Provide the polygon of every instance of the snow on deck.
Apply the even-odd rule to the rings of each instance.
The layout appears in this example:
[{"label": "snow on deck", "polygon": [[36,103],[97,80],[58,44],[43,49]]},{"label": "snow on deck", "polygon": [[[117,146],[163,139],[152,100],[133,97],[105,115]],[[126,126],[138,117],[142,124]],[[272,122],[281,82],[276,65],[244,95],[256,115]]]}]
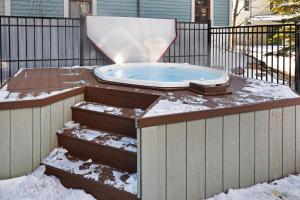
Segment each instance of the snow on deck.
[{"label": "snow on deck", "polygon": [[45,175],[45,166],[41,166],[35,170],[32,174],[15,178],[0,181],[0,200],[28,200],[32,199],[33,200],[37,199],[42,200],[59,200],[57,199],[72,200],[76,199],[79,200],[95,200],[91,195],[87,194],[82,190],[72,189],[68,189],[63,186],[57,178],[53,176],[49,176]]},{"label": "snow on deck", "polygon": [[209,97],[200,95],[196,96],[192,96],[186,95],[178,97],[171,93],[170,93],[165,97],[157,102],[143,117],[152,117],[164,115],[177,114],[195,111],[202,111],[211,109],[232,107],[235,106],[243,106],[241,105],[260,103],[283,99],[296,98],[300,96],[297,94],[287,86],[277,84],[259,80],[253,79],[243,78],[246,83],[244,87],[239,90],[234,91],[232,95],[220,96],[209,96]]},{"label": "snow on deck", "polygon": [[44,159],[42,163],[74,174],[83,176],[85,178],[93,180],[113,187],[133,194],[137,194],[137,174],[135,173],[131,174],[113,169],[107,166],[94,163],[91,159],[87,160],[82,160],[76,159],[68,154],[67,150],[63,148],[56,148]]},{"label": "snow on deck", "polygon": [[92,111],[104,113],[108,113],[109,114],[123,116],[121,115],[126,115],[132,118],[142,115],[144,112],[143,110],[136,108],[134,109],[124,108],[113,106],[106,105],[98,103],[83,101],[84,102],[80,102],[74,105],[74,107],[76,107],[87,110]]},{"label": "snow on deck", "polygon": [[269,184],[265,183],[256,185],[245,189],[241,189],[233,190],[235,189],[230,189],[227,194],[223,193],[220,194],[214,197],[209,199],[210,200],[299,200],[300,198],[300,175],[296,176],[292,175],[281,180],[277,180]]},{"label": "snow on deck", "polygon": [[104,131],[88,129],[84,127],[80,126],[80,124],[73,121],[70,121],[65,123],[65,125],[64,129],[57,131],[61,134],[63,134],[65,130],[71,130],[71,135],[76,138],[94,142],[103,145],[125,150],[131,152],[137,152],[137,140],[133,138],[123,136],[123,135],[114,134]]},{"label": "snow on deck", "polygon": [[19,92],[12,92],[8,91],[5,87],[0,90],[0,102],[7,102],[16,101],[33,100],[37,100],[46,98],[57,95],[62,94],[69,91],[80,88],[81,87],[68,88],[68,89],[52,91],[48,92],[43,92],[39,93],[36,95],[32,92],[28,93],[24,95],[23,93]]}]

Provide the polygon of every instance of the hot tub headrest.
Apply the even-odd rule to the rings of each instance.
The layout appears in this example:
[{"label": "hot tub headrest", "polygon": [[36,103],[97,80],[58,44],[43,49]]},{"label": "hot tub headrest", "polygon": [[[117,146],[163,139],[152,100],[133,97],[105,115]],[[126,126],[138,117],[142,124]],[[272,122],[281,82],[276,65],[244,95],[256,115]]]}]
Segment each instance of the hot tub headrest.
[{"label": "hot tub headrest", "polygon": [[176,37],[176,20],[170,19],[160,19],[142,18],[120,17],[90,16],[86,16],[86,29],[88,38],[107,56],[115,63],[125,63],[148,62],[158,62],[163,55],[168,49]]}]

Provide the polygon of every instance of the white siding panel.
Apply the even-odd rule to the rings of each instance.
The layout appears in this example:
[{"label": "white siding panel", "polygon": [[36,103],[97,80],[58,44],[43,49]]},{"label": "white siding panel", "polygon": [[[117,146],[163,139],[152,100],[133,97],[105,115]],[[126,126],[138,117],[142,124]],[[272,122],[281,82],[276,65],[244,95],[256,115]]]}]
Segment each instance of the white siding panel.
[{"label": "white siding panel", "polygon": [[187,200],[198,200],[199,198],[204,199],[205,197],[205,120],[201,120],[197,121],[187,122]]},{"label": "white siding panel", "polygon": [[267,182],[268,180],[269,166],[269,111],[259,111],[255,113],[255,183]]},{"label": "white siding panel", "polygon": [[11,150],[11,176],[14,177],[23,175],[27,173],[31,172],[32,168],[32,108],[27,109],[19,109],[11,111]]},{"label": "white siding panel", "polygon": [[206,197],[211,197],[211,196],[220,192],[223,191],[222,178],[223,174],[222,173],[222,138],[223,120],[222,116],[217,118],[213,118],[209,119],[206,120]]},{"label": "white siding panel", "polygon": [[166,199],[166,126],[164,125],[162,126],[158,126],[146,128],[142,129],[141,134],[141,157],[142,161],[141,170],[142,173],[141,182],[143,190],[142,191],[142,200],[151,200],[153,199],[162,200]]},{"label": "white siding panel", "polygon": [[274,109],[270,110],[270,128],[269,137],[270,141],[269,152],[270,153],[269,158],[270,156],[269,165],[269,179],[272,180],[282,177],[282,108],[277,108],[279,109]]},{"label": "white siding panel", "polygon": [[71,121],[72,119],[72,112],[71,108],[75,103],[75,99],[76,101],[75,97],[71,97],[65,100],[64,101],[64,119],[63,117],[64,122]]},{"label": "white siding panel", "polygon": [[50,140],[50,146],[51,150],[57,147],[58,143],[57,136],[56,134],[58,130],[63,128],[64,121],[63,116],[64,108],[63,110],[64,104],[63,106],[63,101],[58,101],[60,102],[55,103],[50,106],[51,114],[50,113],[51,119],[51,125],[50,130],[51,128],[50,135],[51,133]]},{"label": "white siding panel", "polygon": [[8,110],[3,110],[5,111],[0,111],[0,124],[1,122],[0,131],[0,161],[1,159],[0,166],[0,180],[2,179],[6,179],[10,177],[10,111]]},{"label": "white siding panel", "polygon": [[224,176],[223,174],[224,184],[224,188],[223,188],[225,191],[231,188],[239,188],[239,115],[233,115],[229,116],[225,116],[224,118],[224,122],[223,145],[223,156],[224,154],[223,163],[223,168]]},{"label": "white siding panel", "polygon": [[50,152],[51,148],[51,126],[50,105],[41,108],[41,160],[45,158]]},{"label": "white siding panel", "polygon": [[186,162],[182,162],[186,160],[186,123],[179,123],[167,125],[167,200],[181,200],[186,198]]},{"label": "white siding panel", "polygon": [[295,144],[295,125],[296,127],[295,120],[295,106],[291,106],[293,107],[289,107],[283,108],[283,139],[282,143],[283,147],[283,176],[287,176],[288,175],[292,173],[290,172],[295,172],[295,153],[296,149]]},{"label": "white siding panel", "polygon": [[254,184],[254,113],[246,113],[240,115],[240,168],[240,187],[246,187],[250,186]]},{"label": "white siding panel", "polygon": [[33,153],[33,168],[34,168],[38,167],[41,161],[41,111],[40,107],[36,108],[33,108]]},{"label": "white siding panel", "polygon": [[296,172],[299,173],[300,173],[300,107],[298,104],[296,107],[296,140],[295,138],[296,144]]}]

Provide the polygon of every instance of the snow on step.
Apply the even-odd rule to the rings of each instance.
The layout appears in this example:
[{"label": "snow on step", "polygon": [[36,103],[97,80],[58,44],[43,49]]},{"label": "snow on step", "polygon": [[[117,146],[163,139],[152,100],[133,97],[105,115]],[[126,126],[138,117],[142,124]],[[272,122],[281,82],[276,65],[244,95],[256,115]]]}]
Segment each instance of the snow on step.
[{"label": "snow on step", "polygon": [[[136,153],[137,151],[137,143],[136,139],[113,133],[106,132],[106,131],[87,129],[86,127],[80,126],[80,124],[73,121],[68,121],[70,122],[65,123],[65,128],[61,130],[57,131],[61,134],[66,134],[73,137],[80,139],[94,142],[99,144],[116,148]],[[70,130],[71,131],[66,131],[66,130]]]},{"label": "snow on step", "polygon": [[119,190],[125,191],[133,194],[137,194],[137,173],[130,174],[124,171],[121,171],[108,166],[103,165],[96,163],[94,163],[91,159],[87,160],[81,160],[74,157],[70,155],[66,149],[62,148],[56,148],[44,159],[42,163],[49,166],[68,172],[74,174],[83,176],[84,178],[92,180],[115,188]]},{"label": "snow on step", "polygon": [[144,112],[144,111],[138,108],[132,109],[119,107],[106,105],[98,103],[90,102],[83,101],[83,102],[78,103],[73,106],[79,108],[92,111],[104,113],[115,115],[119,115],[120,116],[125,115],[132,118],[137,117],[143,114]]}]

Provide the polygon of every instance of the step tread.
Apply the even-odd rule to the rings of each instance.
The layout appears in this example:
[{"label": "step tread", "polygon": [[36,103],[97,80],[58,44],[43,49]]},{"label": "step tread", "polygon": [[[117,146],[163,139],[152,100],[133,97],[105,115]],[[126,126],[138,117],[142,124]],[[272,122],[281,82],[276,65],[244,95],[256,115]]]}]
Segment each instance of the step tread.
[{"label": "step tread", "polygon": [[134,119],[137,117],[141,116],[144,112],[142,109],[136,108],[134,109],[121,107],[108,105],[99,103],[84,101],[83,101],[74,105],[73,108],[81,109],[91,111],[108,114],[111,115],[129,118]]},{"label": "step tread", "polygon": [[79,123],[75,123],[74,121],[70,121],[65,123],[65,127],[57,132],[61,135],[62,135],[82,140],[96,144],[98,144],[109,147],[119,149],[130,152],[135,153],[137,152],[137,140],[134,138],[128,137],[121,134],[113,133],[111,132],[93,129],[83,126],[82,127]]},{"label": "step tread", "polygon": [[99,163],[94,162],[90,159],[84,159],[73,156],[64,148],[55,148],[42,162],[42,164],[76,175],[78,175],[90,181],[94,181],[103,185],[114,188],[114,189],[125,192],[135,195],[137,194],[137,173],[129,173],[109,166],[103,165]]}]

